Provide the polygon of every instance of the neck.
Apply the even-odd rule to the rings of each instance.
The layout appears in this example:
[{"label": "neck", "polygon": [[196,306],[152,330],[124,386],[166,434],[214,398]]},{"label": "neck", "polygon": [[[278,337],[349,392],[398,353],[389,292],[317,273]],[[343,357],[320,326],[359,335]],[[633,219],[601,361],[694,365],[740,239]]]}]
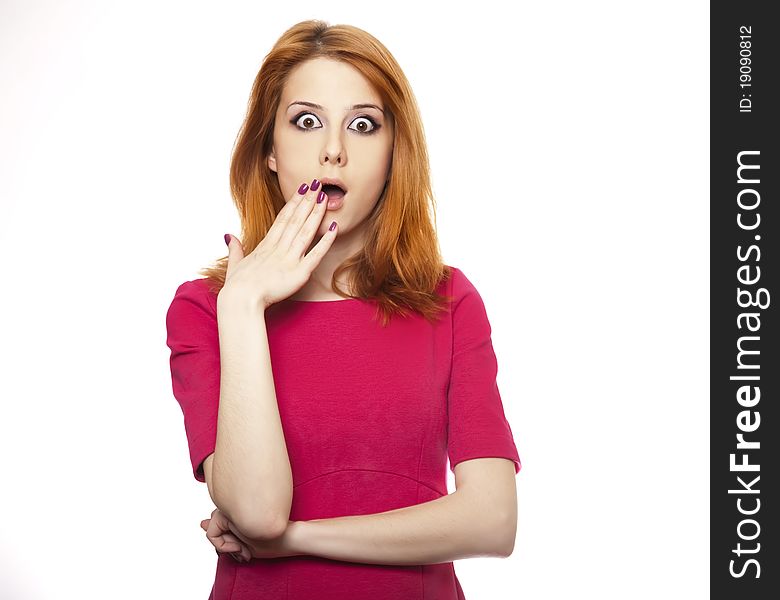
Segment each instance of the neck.
[{"label": "neck", "polygon": [[[331,281],[336,268],[349,258],[360,252],[363,248],[365,243],[365,228],[363,224],[343,234],[338,232],[335,240],[312,273],[308,282],[295,294],[295,298],[313,298],[334,297],[334,293],[331,288]],[[351,292],[348,285],[349,270],[342,272],[337,282],[339,287],[349,293]],[[322,238],[316,237],[310,246],[308,251]]]}]

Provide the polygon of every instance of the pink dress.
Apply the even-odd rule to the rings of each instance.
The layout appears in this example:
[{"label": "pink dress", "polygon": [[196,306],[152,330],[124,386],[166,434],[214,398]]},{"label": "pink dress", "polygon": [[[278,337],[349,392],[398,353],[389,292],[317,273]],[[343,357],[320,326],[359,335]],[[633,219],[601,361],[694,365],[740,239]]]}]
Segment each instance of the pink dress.
[{"label": "pink dress", "polygon": [[[433,325],[416,313],[403,318],[394,317],[386,329],[373,319],[375,304],[359,299],[314,302],[285,300],[270,307],[265,315],[278,406],[292,469],[294,489],[290,519],[295,521],[378,513],[430,501],[447,494],[446,477],[447,459],[452,470],[461,461],[484,457],[502,457],[513,461],[516,474],[522,467],[496,383],[497,363],[491,340],[491,329],[480,294],[461,271],[453,267],[452,277],[441,282],[438,292],[454,296],[446,313]],[[464,600],[464,595],[451,563],[407,566],[363,564],[306,556],[236,562],[230,555],[219,554],[210,600],[331,600]],[[220,380],[220,364],[215,295],[208,291],[205,278],[181,283],[168,310],[166,320],[173,393],[181,408],[194,478],[205,483],[201,462],[215,450]]]}]

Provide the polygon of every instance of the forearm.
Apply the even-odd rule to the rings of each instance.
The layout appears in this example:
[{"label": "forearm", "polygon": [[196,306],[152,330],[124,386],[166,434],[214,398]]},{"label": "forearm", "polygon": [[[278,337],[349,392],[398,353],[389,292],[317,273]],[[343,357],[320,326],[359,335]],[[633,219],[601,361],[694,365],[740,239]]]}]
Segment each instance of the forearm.
[{"label": "forearm", "polygon": [[220,298],[218,304],[218,319],[220,354],[220,391],[216,443],[213,462],[213,482],[217,504],[226,515],[243,530],[257,534],[274,529],[277,524],[287,523],[292,499],[292,474],[276,398],[264,312],[241,299]]},{"label": "forearm", "polygon": [[337,560],[372,564],[411,565],[442,563],[460,559],[483,556],[507,556],[512,550],[514,529],[492,512],[483,509],[466,494],[456,492],[424,503],[376,514],[292,522],[289,531],[289,546],[295,554],[312,555]]}]

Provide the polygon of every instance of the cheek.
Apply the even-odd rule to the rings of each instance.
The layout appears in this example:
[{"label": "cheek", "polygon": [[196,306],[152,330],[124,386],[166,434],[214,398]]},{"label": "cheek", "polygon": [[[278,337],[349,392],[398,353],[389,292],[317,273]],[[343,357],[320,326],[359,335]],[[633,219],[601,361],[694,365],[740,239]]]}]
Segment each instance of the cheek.
[{"label": "cheek", "polygon": [[303,181],[310,182],[311,177],[307,180],[309,174],[302,171],[302,167],[311,162],[307,157],[306,147],[297,140],[289,140],[281,139],[275,147],[276,167],[276,172],[280,187],[286,202],[298,188]]},{"label": "cheek", "polygon": [[297,165],[309,155],[313,152],[311,142],[307,143],[301,136],[296,136],[286,137],[282,136],[276,147],[277,165],[280,171],[294,171]]},{"label": "cheek", "polygon": [[374,184],[384,185],[388,171],[392,162],[392,146],[381,145],[368,148],[354,154],[360,162],[360,170],[367,174],[370,181]]},{"label": "cheek", "polygon": [[391,137],[385,144],[382,148],[382,156],[383,160],[382,162],[384,167],[383,178],[386,178],[386,174],[392,164],[392,160],[394,145]]},{"label": "cheek", "polygon": [[294,171],[297,165],[313,156],[318,156],[318,145],[315,139],[316,135],[304,134],[291,130],[291,125],[285,120],[275,123],[274,144],[275,154],[277,161],[277,167],[279,171]]}]

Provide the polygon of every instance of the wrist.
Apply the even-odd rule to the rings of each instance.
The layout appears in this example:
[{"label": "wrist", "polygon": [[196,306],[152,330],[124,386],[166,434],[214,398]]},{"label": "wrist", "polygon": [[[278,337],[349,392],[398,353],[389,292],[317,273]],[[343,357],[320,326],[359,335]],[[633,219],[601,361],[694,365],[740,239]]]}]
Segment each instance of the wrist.
[{"label": "wrist", "polygon": [[267,304],[263,300],[263,294],[248,294],[233,288],[228,288],[226,285],[219,293],[217,299],[217,312],[219,317],[221,314],[238,315],[254,315],[263,314],[267,308]]},{"label": "wrist", "polygon": [[288,549],[293,556],[297,556],[310,554],[306,541],[308,530],[310,523],[306,521],[290,521],[286,533],[287,543]]}]

